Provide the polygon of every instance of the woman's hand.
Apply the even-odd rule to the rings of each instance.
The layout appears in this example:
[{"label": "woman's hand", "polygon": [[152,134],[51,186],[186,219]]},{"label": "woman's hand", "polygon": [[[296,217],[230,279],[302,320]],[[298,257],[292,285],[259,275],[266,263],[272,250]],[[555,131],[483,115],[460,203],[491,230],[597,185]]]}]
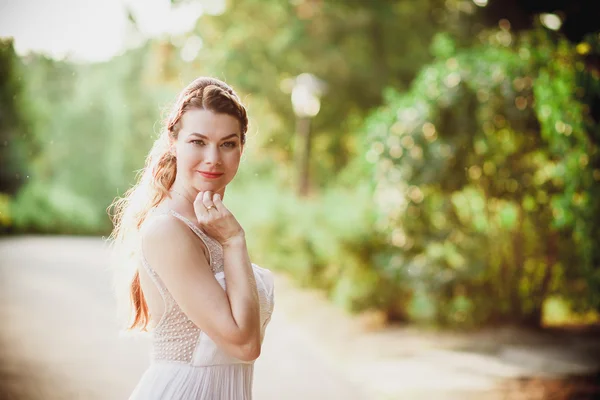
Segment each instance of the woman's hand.
[{"label": "woman's hand", "polygon": [[243,229],[231,212],[225,207],[221,200],[221,196],[218,193],[214,194],[210,191],[200,191],[197,196],[193,204],[195,213],[199,224],[206,233],[218,241],[221,245],[225,245],[229,242],[240,238],[244,240],[245,236]]}]

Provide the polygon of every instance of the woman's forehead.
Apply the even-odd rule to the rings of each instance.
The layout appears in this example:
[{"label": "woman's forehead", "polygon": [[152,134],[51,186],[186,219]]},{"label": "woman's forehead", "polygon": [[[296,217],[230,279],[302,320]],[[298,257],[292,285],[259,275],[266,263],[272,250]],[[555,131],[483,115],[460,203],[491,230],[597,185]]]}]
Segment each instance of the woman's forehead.
[{"label": "woman's forehead", "polygon": [[203,136],[215,140],[217,140],[236,133],[239,138],[240,132],[240,124],[238,119],[228,114],[220,113],[216,113],[212,111],[201,109],[194,109],[186,112],[181,119],[181,129],[180,133],[184,133],[187,136],[194,134]]}]

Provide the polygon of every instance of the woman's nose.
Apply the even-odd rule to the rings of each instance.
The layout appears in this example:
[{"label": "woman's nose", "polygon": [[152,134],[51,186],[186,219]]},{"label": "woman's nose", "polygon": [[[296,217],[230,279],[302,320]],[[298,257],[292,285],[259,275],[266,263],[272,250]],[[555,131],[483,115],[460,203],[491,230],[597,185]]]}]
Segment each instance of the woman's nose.
[{"label": "woman's nose", "polygon": [[208,163],[212,164],[216,164],[220,162],[220,155],[219,150],[218,148],[214,146],[210,146],[209,150],[207,152],[205,161]]}]

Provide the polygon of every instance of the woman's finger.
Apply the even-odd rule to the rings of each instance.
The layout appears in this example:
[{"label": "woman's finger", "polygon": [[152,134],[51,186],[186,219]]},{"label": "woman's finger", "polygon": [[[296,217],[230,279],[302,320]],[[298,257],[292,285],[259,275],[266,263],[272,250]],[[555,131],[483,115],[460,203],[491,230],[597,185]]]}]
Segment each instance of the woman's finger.
[{"label": "woman's finger", "polygon": [[220,212],[225,211],[227,210],[226,206],[222,203],[221,195],[217,193],[213,196],[213,202],[215,206],[216,209]]},{"label": "woman's finger", "polygon": [[206,207],[207,211],[208,211],[215,206],[214,205],[212,198],[213,197],[212,194],[214,194],[210,191],[206,191],[204,194],[202,204]]},{"label": "woman's finger", "polygon": [[215,209],[220,212],[222,211],[223,207],[223,205],[221,201],[221,197],[220,194],[216,193],[212,196],[212,198],[213,204]]},{"label": "woman's finger", "polygon": [[205,192],[201,191],[200,191],[196,197],[196,198],[193,204],[195,212],[196,212],[197,216],[207,217],[208,213],[206,207],[203,202]]}]

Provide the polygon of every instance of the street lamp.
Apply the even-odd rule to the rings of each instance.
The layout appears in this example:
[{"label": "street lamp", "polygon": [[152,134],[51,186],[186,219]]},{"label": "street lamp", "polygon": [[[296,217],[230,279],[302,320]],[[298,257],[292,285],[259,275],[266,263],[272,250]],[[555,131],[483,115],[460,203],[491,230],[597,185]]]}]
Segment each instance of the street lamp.
[{"label": "street lamp", "polygon": [[282,83],[287,87],[287,92],[291,92],[291,99],[294,112],[296,116],[296,131],[297,135],[296,140],[295,147],[298,182],[297,192],[299,196],[305,196],[308,194],[309,182],[309,165],[311,146],[311,134],[310,123],[311,119],[317,115],[320,109],[320,98],[326,89],[326,84],[315,76],[308,73],[303,73],[292,79]]}]

